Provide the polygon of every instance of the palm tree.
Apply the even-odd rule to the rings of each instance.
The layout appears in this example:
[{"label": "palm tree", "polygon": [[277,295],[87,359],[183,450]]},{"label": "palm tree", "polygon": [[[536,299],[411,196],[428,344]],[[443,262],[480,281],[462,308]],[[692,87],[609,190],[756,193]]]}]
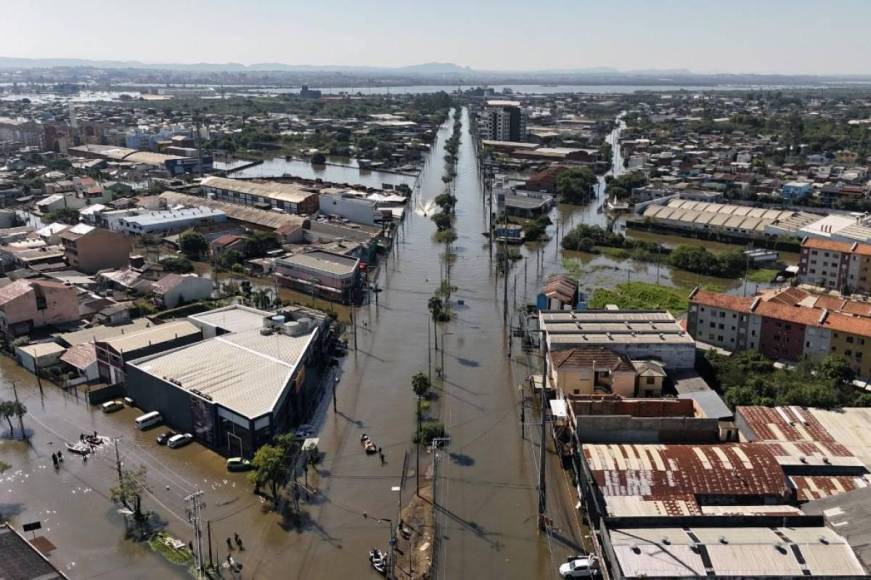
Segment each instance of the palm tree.
[{"label": "palm tree", "polygon": [[433,323],[434,344],[437,351],[438,349],[438,345],[436,325],[442,318],[444,306],[440,297],[436,296],[431,296],[428,301],[428,308],[430,312]]}]

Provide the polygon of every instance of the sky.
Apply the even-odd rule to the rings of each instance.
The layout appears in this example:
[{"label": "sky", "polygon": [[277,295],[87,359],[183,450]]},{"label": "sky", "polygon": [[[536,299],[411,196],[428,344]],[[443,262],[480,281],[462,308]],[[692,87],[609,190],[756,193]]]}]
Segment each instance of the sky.
[{"label": "sky", "polygon": [[613,67],[622,70],[657,69],[687,69],[700,73],[871,74],[871,36],[866,25],[871,19],[871,1],[863,0],[261,0],[0,0],[0,56],[12,57],[135,60],[150,63],[234,62],[243,64],[277,62],[289,64],[399,66],[431,62],[449,62],[484,70],[529,70]]}]

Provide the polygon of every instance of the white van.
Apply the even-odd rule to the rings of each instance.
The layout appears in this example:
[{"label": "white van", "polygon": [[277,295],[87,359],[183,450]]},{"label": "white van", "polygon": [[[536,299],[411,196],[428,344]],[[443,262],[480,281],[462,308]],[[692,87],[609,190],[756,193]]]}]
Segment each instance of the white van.
[{"label": "white van", "polygon": [[158,424],[162,422],[162,417],[160,413],[156,411],[152,411],[141,416],[135,419],[135,424],[138,429],[143,430]]}]

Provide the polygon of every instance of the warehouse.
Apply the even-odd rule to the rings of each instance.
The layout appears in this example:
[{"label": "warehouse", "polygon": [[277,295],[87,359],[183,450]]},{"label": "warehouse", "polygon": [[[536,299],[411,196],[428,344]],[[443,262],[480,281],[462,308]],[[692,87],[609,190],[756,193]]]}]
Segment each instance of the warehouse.
[{"label": "warehouse", "polygon": [[695,341],[678,324],[672,315],[666,311],[618,310],[588,310],[584,311],[541,311],[540,324],[545,333],[548,351],[559,351],[581,346],[588,347],[604,347],[612,351],[627,355],[631,360],[652,359],[659,360],[670,369],[693,368],[695,363]]},{"label": "warehouse", "polygon": [[288,183],[246,181],[212,176],[204,179],[201,184],[203,193],[211,199],[244,205],[249,205],[262,209],[277,209],[292,214],[311,214],[317,212],[319,205],[319,194],[298,184]]},{"label": "warehouse", "polygon": [[160,411],[166,423],[176,429],[192,433],[197,441],[229,455],[251,456],[258,447],[302,420],[304,411],[305,365],[314,354],[313,346],[320,332],[316,321],[307,317],[286,323],[279,315],[271,327],[250,328],[251,312],[215,314],[211,321],[200,320],[211,326],[220,325],[222,318],[242,330],[216,336],[196,344],[137,360],[127,365],[127,391],[142,409]]},{"label": "warehouse", "polygon": [[133,235],[156,234],[163,234],[173,232],[179,232],[194,227],[198,227],[210,224],[227,222],[227,217],[224,212],[206,207],[193,207],[167,210],[147,211],[117,219],[112,226],[113,230]]}]

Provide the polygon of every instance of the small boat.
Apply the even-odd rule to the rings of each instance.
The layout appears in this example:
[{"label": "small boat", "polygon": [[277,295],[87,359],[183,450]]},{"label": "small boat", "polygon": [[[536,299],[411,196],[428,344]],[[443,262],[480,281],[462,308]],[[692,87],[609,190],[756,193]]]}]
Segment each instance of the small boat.
[{"label": "small boat", "polygon": [[71,443],[67,442],[65,445],[68,450],[72,453],[84,456],[89,455],[92,451],[92,446],[86,443],[79,441],[81,442]]},{"label": "small boat", "polygon": [[372,566],[379,574],[386,575],[387,567],[387,561],[386,554],[379,549],[375,548],[369,551],[369,561]]},{"label": "small boat", "polygon": [[367,455],[369,455],[377,453],[377,447],[371,439],[364,433],[361,438],[361,445],[364,449]]}]

